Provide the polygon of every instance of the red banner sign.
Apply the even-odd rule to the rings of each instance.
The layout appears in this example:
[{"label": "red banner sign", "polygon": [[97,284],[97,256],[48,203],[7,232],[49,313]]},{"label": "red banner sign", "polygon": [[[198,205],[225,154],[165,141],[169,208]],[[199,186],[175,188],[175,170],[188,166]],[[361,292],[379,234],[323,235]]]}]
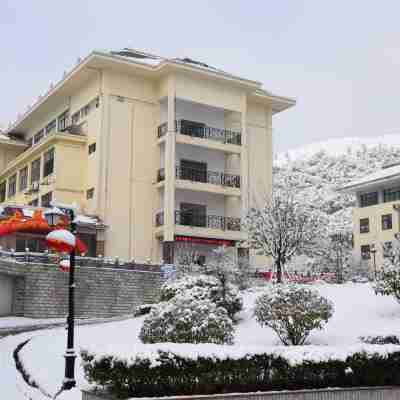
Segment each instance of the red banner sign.
[{"label": "red banner sign", "polygon": [[175,236],[175,241],[178,242],[182,242],[198,244],[202,244],[220,246],[225,246],[232,247],[235,245],[235,241],[220,239],[208,238],[204,238],[185,236]]}]

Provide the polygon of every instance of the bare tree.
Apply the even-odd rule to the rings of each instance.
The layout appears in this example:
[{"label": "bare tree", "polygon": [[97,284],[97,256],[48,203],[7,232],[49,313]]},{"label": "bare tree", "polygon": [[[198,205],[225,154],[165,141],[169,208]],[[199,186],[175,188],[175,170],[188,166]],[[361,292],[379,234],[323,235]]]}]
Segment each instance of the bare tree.
[{"label": "bare tree", "polygon": [[314,210],[299,199],[297,199],[290,185],[283,189],[276,190],[271,197],[267,198],[262,206],[251,208],[245,221],[245,228],[248,234],[248,241],[249,247],[257,250],[262,254],[266,256],[272,257],[277,274],[277,279],[278,283],[282,282],[282,270],[284,265],[295,255],[306,254],[312,253],[319,240],[322,235],[321,233],[324,228],[324,220],[319,212]]}]

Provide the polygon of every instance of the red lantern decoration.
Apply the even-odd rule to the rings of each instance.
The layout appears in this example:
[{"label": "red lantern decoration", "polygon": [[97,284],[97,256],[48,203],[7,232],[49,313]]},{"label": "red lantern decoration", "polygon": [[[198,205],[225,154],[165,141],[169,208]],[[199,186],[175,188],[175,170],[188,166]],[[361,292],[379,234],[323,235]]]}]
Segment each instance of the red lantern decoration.
[{"label": "red lantern decoration", "polygon": [[58,252],[63,253],[61,252],[69,253],[76,248],[76,239],[74,235],[70,232],[64,229],[58,229],[60,230],[55,230],[49,233],[46,237],[46,242],[48,247]]}]

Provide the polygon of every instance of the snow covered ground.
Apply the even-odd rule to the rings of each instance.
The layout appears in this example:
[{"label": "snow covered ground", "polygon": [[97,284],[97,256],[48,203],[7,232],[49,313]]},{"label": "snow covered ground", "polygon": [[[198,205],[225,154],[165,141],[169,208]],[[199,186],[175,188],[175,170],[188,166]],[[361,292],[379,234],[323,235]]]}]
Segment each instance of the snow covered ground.
[{"label": "snow covered ground", "polygon": [[[365,345],[360,345],[359,336],[398,334],[400,323],[400,305],[391,297],[376,296],[369,285],[348,283],[344,285],[315,285],[316,290],[334,302],[336,312],[323,331],[311,333],[308,346],[299,347],[292,352],[295,358],[308,357],[314,358],[319,354],[343,356],[348,352],[356,351]],[[66,339],[66,333],[63,327],[51,330],[34,332],[5,338],[0,341],[1,366],[0,380],[2,386],[20,393],[26,390],[33,400],[41,400],[46,397],[37,390],[27,388],[13,368],[12,353],[17,344],[29,337],[33,338],[21,351],[20,354],[25,368],[44,391],[50,394],[56,393],[61,384],[64,371],[64,360],[63,355]],[[158,345],[143,345],[137,337],[144,317],[122,321],[107,323],[102,325],[80,326],[76,329],[77,349],[84,348],[103,353],[115,353],[127,357],[138,352],[145,352]],[[235,346],[220,346],[204,345],[200,346],[163,344],[163,347],[173,348],[188,352],[204,350],[208,351],[218,347],[220,351],[243,353],[249,351],[287,351],[287,348],[280,346],[276,336],[270,328],[261,328],[252,316],[252,308],[255,300],[263,289],[246,292],[245,299],[245,310],[241,313],[242,320],[236,328]],[[59,396],[61,400],[80,400],[80,391],[74,390]],[[78,356],[77,363],[77,380],[79,386],[87,386]],[[372,346],[372,351],[394,350],[394,346]],[[7,396],[11,399],[20,397]]]}]

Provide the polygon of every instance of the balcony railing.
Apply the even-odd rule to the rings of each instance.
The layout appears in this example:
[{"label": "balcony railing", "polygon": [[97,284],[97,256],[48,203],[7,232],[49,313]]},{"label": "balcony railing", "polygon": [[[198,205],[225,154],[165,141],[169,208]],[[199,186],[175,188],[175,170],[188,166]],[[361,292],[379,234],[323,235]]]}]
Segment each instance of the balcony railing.
[{"label": "balcony railing", "polygon": [[[224,129],[212,127],[187,120],[182,119],[175,121],[175,129],[177,133],[193,137],[207,139],[216,141],[221,143],[228,144],[241,145],[241,133],[235,131]],[[158,128],[158,137],[160,138],[166,134],[168,129],[167,123],[162,123]]]},{"label": "balcony railing", "polygon": [[[212,215],[204,215],[188,212],[179,211],[175,210],[175,224],[179,225],[195,227],[201,227],[220,230],[227,231],[240,231],[241,223],[240,218],[227,217]],[[156,214],[156,226],[158,227],[164,224],[164,212],[160,212]]]},{"label": "balcony railing", "polygon": [[[206,170],[202,170],[185,167],[179,167],[177,166],[175,171],[177,179],[184,180],[189,180],[189,181],[206,183],[235,188],[240,188],[240,176],[238,175],[227,174],[222,172],[218,172]],[[165,169],[159,169],[157,178],[158,182],[165,180]]]}]

